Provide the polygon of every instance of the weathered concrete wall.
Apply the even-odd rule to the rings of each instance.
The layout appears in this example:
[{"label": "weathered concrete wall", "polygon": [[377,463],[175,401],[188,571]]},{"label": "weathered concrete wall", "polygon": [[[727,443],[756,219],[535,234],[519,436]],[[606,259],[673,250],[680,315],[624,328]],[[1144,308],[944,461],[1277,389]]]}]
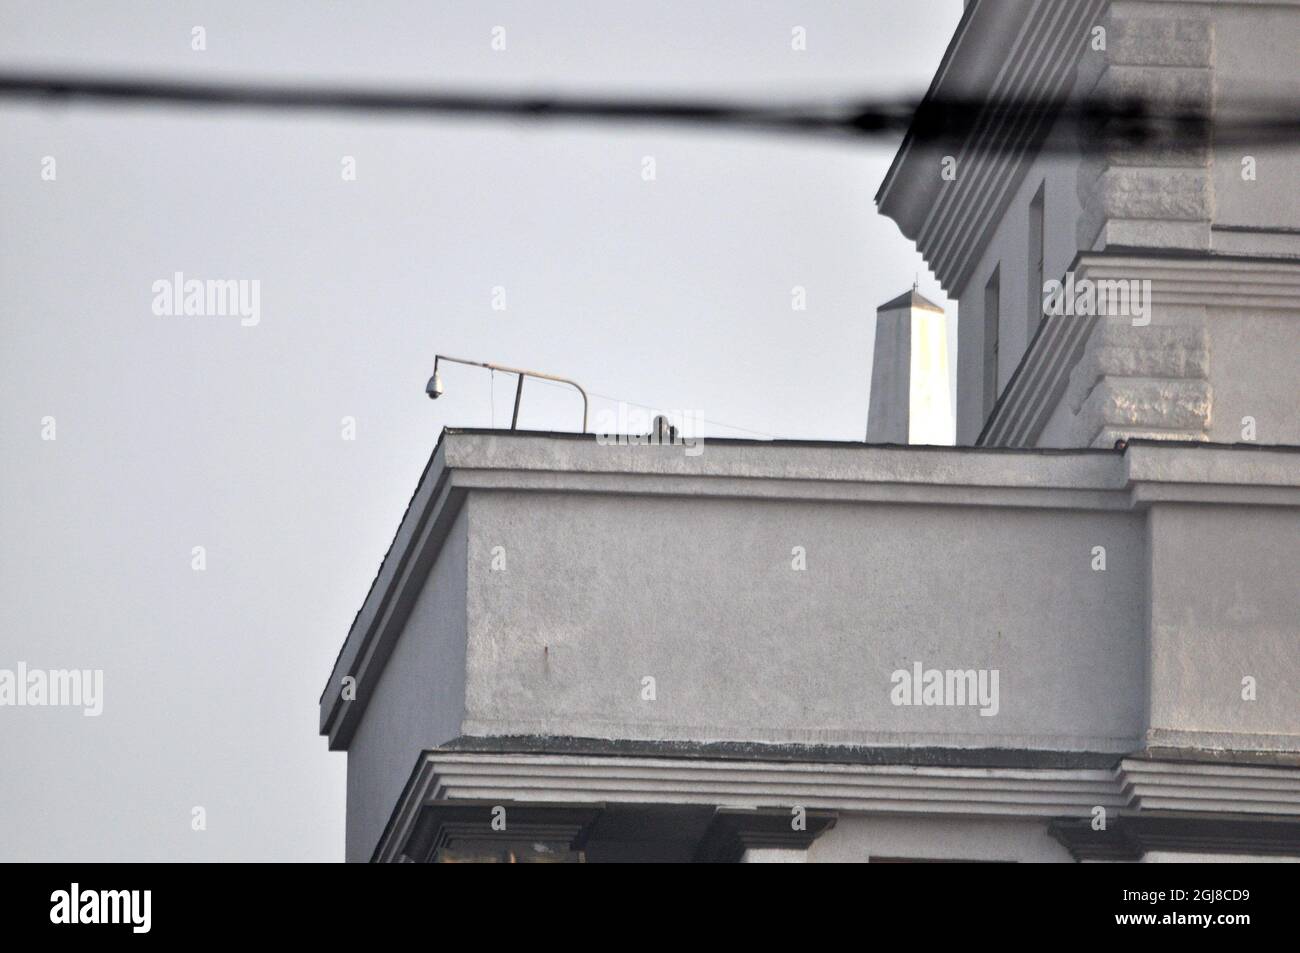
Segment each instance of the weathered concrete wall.
[{"label": "weathered concrete wall", "polygon": [[350,862],[367,862],[421,751],[449,741],[459,734],[464,708],[466,631],[466,577],[468,514],[461,510],[406,623],[402,635],[381,674],[376,690],[348,747],[346,859]]},{"label": "weathered concrete wall", "polygon": [[1209,354],[1209,381],[1212,388],[1212,419],[1206,433],[1210,441],[1229,443],[1249,440],[1263,444],[1300,444],[1300,297],[1294,310],[1254,310],[1246,308],[1209,309],[1205,321]]},{"label": "weathered concrete wall", "polygon": [[[1215,148],[1213,167],[1215,248],[1221,251],[1300,254],[1300,237],[1293,233],[1300,228],[1300,148],[1293,142],[1278,146],[1262,147],[1257,143],[1236,143]],[[1215,56],[1213,78],[1215,100],[1219,104],[1266,99],[1283,104],[1300,102],[1300,71],[1296,67],[1296,52],[1300,47],[1300,6],[1292,4],[1221,3],[1212,7]],[[1242,178],[1243,158],[1248,155],[1255,159],[1255,179]],[[1226,228],[1242,228],[1250,231],[1231,235]]]},{"label": "weathered concrete wall", "polygon": [[[1199,507],[1172,504],[1152,506],[1149,516],[1152,567],[1150,741],[1151,745],[1300,751],[1300,614],[1297,607],[1297,569],[1300,565],[1300,512],[1293,508]],[[1245,677],[1254,680],[1254,700],[1243,698]]]},{"label": "weathered concrete wall", "polygon": [[[659,742],[975,749],[997,761],[1020,749],[1119,754],[1153,748],[1300,752],[1300,615],[1293,568],[1300,563],[1300,482],[1293,450],[1133,444],[1125,452],[1032,452],[724,442],[689,457],[681,447],[605,447],[589,438],[454,432],[444,437],[445,471],[432,473],[399,534],[412,548],[389,557],[412,566],[438,553],[407,618],[353,634],[347,657],[382,656],[385,633],[396,640],[349,747],[348,857],[368,858],[421,752],[463,735],[488,749],[556,751],[554,737]],[[941,698],[942,705],[900,705],[895,674],[921,669],[998,672],[995,700]],[[1219,808],[1220,789],[1177,780],[1172,794],[1156,785],[1141,795]],[[511,791],[537,781],[550,799],[564,799],[570,774],[510,776]],[[647,774],[638,793],[684,782]],[[472,793],[503,781],[467,776],[460,785]],[[392,592],[375,591],[366,605],[373,616]],[[848,800],[872,800],[879,791],[859,786]],[[910,857],[908,841],[876,852]],[[1233,793],[1234,803],[1252,803],[1252,789]],[[977,818],[989,804],[963,807]],[[422,538],[414,525],[438,528]]]},{"label": "weathered concrete wall", "polygon": [[[794,743],[1011,747],[1121,751],[1134,747],[1143,730],[1146,553],[1140,514],[1068,511],[533,493],[499,492],[471,494],[466,733]],[[983,717],[975,707],[903,707],[890,703],[893,671],[926,668],[999,670],[998,714]],[[1107,572],[1092,571],[1092,547],[1107,546]],[[504,547],[506,571],[492,571],[492,548]],[[807,570],[792,569],[795,546],[806,551]],[[655,700],[642,698],[646,677],[655,679]]]}]

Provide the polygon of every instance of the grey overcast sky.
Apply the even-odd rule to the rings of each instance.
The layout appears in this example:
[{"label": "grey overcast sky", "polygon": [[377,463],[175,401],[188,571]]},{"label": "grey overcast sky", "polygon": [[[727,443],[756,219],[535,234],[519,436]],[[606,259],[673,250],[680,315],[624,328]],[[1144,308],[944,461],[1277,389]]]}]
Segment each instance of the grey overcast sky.
[{"label": "grey overcast sky", "polygon": [[[341,860],[346,762],[317,735],[317,698],[442,426],[508,426],[513,381],[475,369],[447,368],[445,398],[433,404],[422,393],[435,351],[573,376],[598,395],[703,417],[702,435],[863,439],[875,307],[920,280],[921,291],[954,312],[910,244],[871,202],[898,143],[851,144],[641,127],[542,126],[489,121],[0,103],[0,667],[103,669],[103,715],[58,708],[0,708],[0,860]],[[961,15],[961,0],[610,3],[184,2],[85,3],[0,1],[0,65],[217,77],[553,91],[793,98],[923,92]],[[190,278],[260,281],[260,319],[154,315],[152,283],[179,272]],[[579,403],[565,390],[530,384],[520,426],[577,430]],[[791,50],[793,27],[807,28],[807,51]],[[792,287],[806,288],[807,310],[791,310]],[[493,27],[505,27],[506,50],[490,48]],[[205,809],[207,830],[191,830],[193,808]],[[192,50],[193,27],[205,28],[206,50]],[[206,570],[191,568],[195,546],[206,548]],[[643,157],[655,157],[655,181],[642,179]],[[343,179],[343,157],[355,158],[356,181]],[[54,417],[56,440],[41,439],[45,417]],[[355,440],[342,439],[344,417],[355,418]],[[495,287],[505,289],[505,311],[491,307]]]}]

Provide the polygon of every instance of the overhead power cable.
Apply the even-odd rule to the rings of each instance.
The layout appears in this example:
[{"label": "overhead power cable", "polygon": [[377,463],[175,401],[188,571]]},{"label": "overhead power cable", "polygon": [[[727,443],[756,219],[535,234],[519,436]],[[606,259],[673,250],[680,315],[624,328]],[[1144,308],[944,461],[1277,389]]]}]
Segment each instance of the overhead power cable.
[{"label": "overhead power cable", "polygon": [[[178,80],[163,77],[90,75],[0,71],[0,97],[47,102],[82,101],[110,104],[150,104],[194,108],[225,108],[554,121],[664,124],[850,139],[896,138],[905,132],[913,143],[958,144],[981,126],[1032,131],[1042,149],[1075,152],[1139,145],[1265,145],[1300,140],[1300,110],[1294,102],[1218,102],[1213,115],[1188,105],[1158,103],[1135,98],[1031,100],[1000,99],[989,101],[977,97],[869,98],[798,104],[749,103],[724,100],[525,95],[464,91]],[[993,148],[1023,149],[1023,138],[1002,134],[988,137]]]}]

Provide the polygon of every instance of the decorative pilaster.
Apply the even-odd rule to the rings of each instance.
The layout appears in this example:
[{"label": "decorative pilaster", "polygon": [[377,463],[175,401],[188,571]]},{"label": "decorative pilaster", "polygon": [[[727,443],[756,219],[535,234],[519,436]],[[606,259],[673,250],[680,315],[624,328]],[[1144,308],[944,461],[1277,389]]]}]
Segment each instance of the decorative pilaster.
[{"label": "decorative pilaster", "polygon": [[1212,389],[1209,380],[1209,343],[1203,320],[1183,325],[1133,327],[1127,318],[1099,320],[1077,364],[1071,372],[1065,398],[1073,414],[1068,442],[1072,446],[1110,447],[1119,439],[1145,438],[1160,439],[1206,440],[1211,423]]},{"label": "decorative pilaster", "polygon": [[[1207,142],[1193,145],[1119,147],[1087,159],[1080,165],[1078,190],[1083,210],[1078,226],[1078,248],[1086,250],[1117,246],[1208,251],[1214,207],[1210,146]],[[1170,17],[1110,15],[1105,19],[1108,41],[1107,62],[1092,93],[1101,100],[1112,100],[1121,110],[1125,103],[1140,102],[1159,113],[1202,117],[1208,122],[1213,114],[1214,33],[1212,20],[1205,14]],[[1107,141],[1118,139],[1115,129],[1096,130]]]}]

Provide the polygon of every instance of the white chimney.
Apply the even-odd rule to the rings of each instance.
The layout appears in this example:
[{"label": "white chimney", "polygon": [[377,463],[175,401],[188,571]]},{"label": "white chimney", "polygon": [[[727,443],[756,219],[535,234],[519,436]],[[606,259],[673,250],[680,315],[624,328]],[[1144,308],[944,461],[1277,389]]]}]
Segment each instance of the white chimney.
[{"label": "white chimney", "polygon": [[951,405],[947,345],[947,318],[942,308],[923,297],[914,288],[878,308],[866,440],[871,443],[952,445],[955,431]]}]

